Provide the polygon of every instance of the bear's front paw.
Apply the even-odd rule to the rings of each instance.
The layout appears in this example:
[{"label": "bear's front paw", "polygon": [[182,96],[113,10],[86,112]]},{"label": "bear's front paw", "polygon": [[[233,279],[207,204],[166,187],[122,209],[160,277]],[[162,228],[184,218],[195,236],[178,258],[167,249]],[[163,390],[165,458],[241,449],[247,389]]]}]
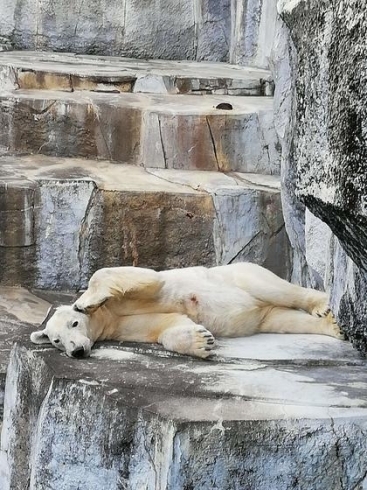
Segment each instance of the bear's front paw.
[{"label": "bear's front paw", "polygon": [[192,355],[203,358],[207,358],[212,352],[215,347],[215,340],[213,336],[210,331],[201,326],[199,326],[194,329],[192,337],[192,343],[191,350]]}]

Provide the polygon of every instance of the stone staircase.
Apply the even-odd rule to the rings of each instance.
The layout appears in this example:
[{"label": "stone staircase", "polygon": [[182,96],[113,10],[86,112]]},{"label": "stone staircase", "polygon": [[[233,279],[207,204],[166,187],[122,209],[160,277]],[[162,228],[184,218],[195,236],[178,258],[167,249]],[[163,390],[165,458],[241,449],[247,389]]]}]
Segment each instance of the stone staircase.
[{"label": "stone staircase", "polygon": [[279,179],[280,154],[273,119],[272,96],[273,84],[267,70],[216,63],[181,62],[158,60],[150,61],[56,53],[18,52],[0,52],[0,115],[2,156],[0,162],[2,226],[0,238],[3,249],[1,282],[6,285],[73,290],[84,288],[90,275],[99,267],[131,264],[159,269],[197,265],[225,264],[238,260],[254,260],[286,278],[290,268],[287,242],[281,210]]}]

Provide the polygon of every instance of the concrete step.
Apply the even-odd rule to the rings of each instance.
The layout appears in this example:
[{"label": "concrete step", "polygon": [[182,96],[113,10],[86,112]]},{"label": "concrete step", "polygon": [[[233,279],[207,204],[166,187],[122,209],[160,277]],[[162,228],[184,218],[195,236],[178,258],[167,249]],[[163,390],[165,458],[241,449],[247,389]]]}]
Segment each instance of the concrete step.
[{"label": "concrete step", "polygon": [[244,96],[273,95],[273,84],[270,72],[266,70],[221,63],[154,60],[141,60],[128,58],[79,55],[68,53],[10,51],[12,52],[0,52],[0,90],[6,88],[57,90],[72,92],[82,90],[102,92],[132,92],[172,94],[211,94]]},{"label": "concrete step", "polygon": [[[1,490],[50,488],[69,489],[83,488],[116,490],[121,488],[155,490],[190,488],[226,490],[357,489],[366,486],[367,365],[349,343],[318,335],[262,335],[239,339],[219,339],[216,355],[204,361],[168,352],[156,345],[103,342],[96,346],[87,360],[69,359],[51,346],[33,346],[29,340],[29,332],[45,315],[48,303],[24,290],[2,289],[0,293],[1,331],[7,330],[0,339],[0,364],[4,373],[8,363],[0,462],[0,486]],[[15,338],[18,342],[10,355],[9,346]]]},{"label": "concrete step", "polygon": [[224,264],[241,260],[251,260],[265,265],[280,275],[287,276],[289,272],[289,252],[282,214],[279,181],[277,177],[252,174],[149,169],[115,164],[103,161],[34,156],[0,157],[0,244],[2,251],[0,258],[0,280],[2,284],[55,289],[78,289],[85,286],[91,273],[102,266],[135,265],[160,269],[198,265]]},{"label": "concrete step", "polygon": [[[46,90],[18,90],[0,95],[0,150],[4,153],[39,153],[58,156],[106,159],[116,162],[141,165],[147,167],[231,171],[271,174],[279,174],[280,160],[277,135],[274,128],[272,98],[266,97],[237,97],[213,95],[202,97],[186,95],[177,96],[124,93],[112,94],[89,92],[78,92],[70,93]],[[222,110],[220,104],[231,104],[233,110]]]},{"label": "concrete step", "polygon": [[228,61],[262,67],[267,67],[268,60],[274,37],[274,29],[277,13],[275,1],[254,0],[247,2],[236,0],[161,0],[157,2],[143,2],[135,0],[95,0],[88,2],[60,0],[56,3],[52,0],[45,0],[41,3],[37,0],[0,0],[0,49],[12,49],[72,52],[86,54],[111,55],[120,55],[145,59],[150,58],[203,60],[214,61]]}]

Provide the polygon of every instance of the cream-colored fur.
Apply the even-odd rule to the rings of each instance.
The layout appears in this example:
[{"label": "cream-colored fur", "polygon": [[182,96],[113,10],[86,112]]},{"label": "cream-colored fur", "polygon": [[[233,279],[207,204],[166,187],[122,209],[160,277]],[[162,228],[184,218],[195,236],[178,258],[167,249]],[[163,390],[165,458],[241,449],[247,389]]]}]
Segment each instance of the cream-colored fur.
[{"label": "cream-colored fur", "polygon": [[206,358],[214,347],[214,336],[227,337],[239,337],[264,332],[289,333],[313,333],[343,338],[328,306],[328,297],[325,293],[291,284],[258,265],[247,263],[236,264],[210,268],[198,267],[159,272],[135,267],[108,268],[97,271],[90,279],[88,288],[73,305],[58,308],[44,330],[32,333],[31,340],[36,343],[50,342],[71,356],[80,357],[88,356],[94,343],[99,340],[111,340],[160,343],[169,350]]}]

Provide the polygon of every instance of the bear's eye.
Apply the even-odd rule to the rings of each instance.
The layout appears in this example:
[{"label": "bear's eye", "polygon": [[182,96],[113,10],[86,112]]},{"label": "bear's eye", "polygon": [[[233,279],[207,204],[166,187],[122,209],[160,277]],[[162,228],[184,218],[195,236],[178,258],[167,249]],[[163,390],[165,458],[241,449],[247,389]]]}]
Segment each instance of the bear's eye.
[{"label": "bear's eye", "polygon": [[77,327],[79,322],[78,321],[74,321],[72,325],[72,327]]},{"label": "bear's eye", "polygon": [[56,344],[60,342],[60,340],[59,339],[55,339],[54,342]]}]

